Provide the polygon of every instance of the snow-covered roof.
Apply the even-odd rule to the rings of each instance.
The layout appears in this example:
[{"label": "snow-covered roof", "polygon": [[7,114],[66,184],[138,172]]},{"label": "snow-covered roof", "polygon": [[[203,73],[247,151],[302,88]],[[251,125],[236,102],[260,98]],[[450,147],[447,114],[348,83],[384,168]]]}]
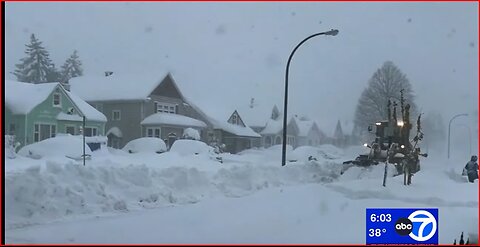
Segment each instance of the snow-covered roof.
[{"label": "snow-covered roof", "polygon": [[[243,137],[261,137],[260,135],[247,126],[243,126],[232,124],[227,122],[228,119],[223,121],[218,120],[214,119],[210,119],[213,124],[215,129],[220,129],[235,135]],[[240,117],[242,116],[239,113]]]},{"label": "snow-covered roof", "polygon": [[196,119],[181,115],[177,114],[163,113],[155,113],[145,118],[141,123],[143,125],[152,125],[161,124],[176,125],[188,127],[197,127],[204,128],[208,126],[202,121]]},{"label": "snow-covered roof", "polygon": [[109,76],[86,76],[76,77],[69,80],[69,84],[71,85],[71,91],[78,95],[87,101],[101,101],[124,100],[145,100],[150,94],[163,80],[169,73],[167,72],[161,72],[159,73],[148,73],[144,75],[137,75],[119,74],[115,73]]},{"label": "snow-covered roof", "polygon": [[247,125],[245,121],[241,112],[237,111],[238,114],[242,120],[246,125],[245,127],[228,123],[228,120],[235,110],[234,108],[226,106],[225,104],[218,104],[209,105],[205,103],[207,102],[202,102],[201,107],[189,101],[188,103],[198,112],[211,124],[214,129],[220,129],[230,133],[238,136],[249,137],[262,137]]},{"label": "snow-covered roof", "polygon": [[298,118],[294,118],[299,129],[299,131],[298,135],[303,137],[307,136],[309,132],[313,127],[315,123],[314,121],[310,120],[301,120]]},{"label": "snow-covered roof", "polygon": [[[283,115],[281,115],[275,120],[269,118],[265,127],[260,133],[260,134],[265,135],[277,134],[283,130]],[[296,123],[294,115],[287,114],[287,128],[293,124],[297,125],[298,128],[298,126],[297,121]]]},{"label": "snow-covered roof", "polygon": [[[47,99],[48,97],[57,87],[64,91],[71,101],[86,118],[88,120],[95,121],[106,122],[107,118],[100,112],[76,95],[63,89],[58,82],[46,83],[41,83],[37,84],[6,80],[5,83],[6,90],[5,97],[6,104],[13,114],[27,114],[35,107]],[[63,113],[57,115],[57,120],[82,121],[82,119],[79,120],[80,115],[70,115]]]},{"label": "snow-covered roof", "polygon": [[123,133],[121,131],[118,127],[114,127],[110,128],[106,133],[106,137],[107,136],[110,134],[116,135],[115,136],[120,138],[123,137]]},{"label": "snow-covered roof", "polygon": [[11,110],[13,114],[27,114],[35,107],[47,99],[47,98],[58,85],[58,83],[43,83],[39,84],[27,83],[9,80],[5,80],[5,103],[7,107]]},{"label": "snow-covered roof", "polygon": [[276,134],[283,130],[283,122],[282,120],[278,120],[268,119],[268,120],[265,127],[260,133],[261,134],[267,135],[270,134]]},{"label": "snow-covered roof", "polygon": [[84,114],[86,118],[86,120],[103,122],[107,122],[107,118],[104,114],[100,112],[92,106],[76,95],[74,93],[66,91],[67,94],[76,106],[78,107],[82,114]]},{"label": "snow-covered roof", "polygon": [[252,104],[248,104],[240,105],[236,107],[237,111],[241,114],[242,119],[248,126],[253,127],[264,127],[271,116],[274,105],[267,104],[263,104],[260,102],[255,102]]}]

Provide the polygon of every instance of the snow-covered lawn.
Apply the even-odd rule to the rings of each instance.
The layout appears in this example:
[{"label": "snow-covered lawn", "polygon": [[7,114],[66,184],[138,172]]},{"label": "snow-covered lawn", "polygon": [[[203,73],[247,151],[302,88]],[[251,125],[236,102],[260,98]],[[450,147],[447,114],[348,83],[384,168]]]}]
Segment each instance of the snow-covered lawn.
[{"label": "snow-covered lawn", "polygon": [[[341,161],[354,158],[361,148],[339,150],[331,146],[324,146],[319,149],[305,148],[293,152],[290,157],[297,157],[298,162],[292,162],[282,168],[280,164],[281,155],[279,147],[263,150],[247,150],[238,155],[222,154],[223,163],[218,162],[205,155],[183,156],[175,152],[131,154],[118,150],[95,151],[84,167],[81,162],[59,157],[46,157],[36,160],[20,156],[5,160],[6,176],[5,198],[6,214],[6,243],[350,243],[365,244],[365,218],[366,208],[385,207],[428,207],[439,208],[439,242],[450,245],[463,232],[472,239],[477,238],[478,226],[478,182],[470,185],[460,174],[465,161],[461,160],[449,163],[433,156],[422,160],[422,170],[414,176],[412,186],[403,186],[403,177],[388,177],[386,188],[381,186],[384,169],[383,164],[366,169],[354,167],[339,176]],[[304,158],[317,153],[316,162],[310,162]]]}]

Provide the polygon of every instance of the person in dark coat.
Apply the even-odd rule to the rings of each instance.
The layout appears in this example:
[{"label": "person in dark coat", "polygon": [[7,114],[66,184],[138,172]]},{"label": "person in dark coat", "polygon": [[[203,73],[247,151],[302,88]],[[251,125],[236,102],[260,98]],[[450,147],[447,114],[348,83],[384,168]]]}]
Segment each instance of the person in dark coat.
[{"label": "person in dark coat", "polygon": [[464,168],[467,174],[469,182],[472,183],[477,179],[478,179],[478,168],[477,157],[478,156],[474,155],[470,158],[472,159],[466,164],[465,168]]}]

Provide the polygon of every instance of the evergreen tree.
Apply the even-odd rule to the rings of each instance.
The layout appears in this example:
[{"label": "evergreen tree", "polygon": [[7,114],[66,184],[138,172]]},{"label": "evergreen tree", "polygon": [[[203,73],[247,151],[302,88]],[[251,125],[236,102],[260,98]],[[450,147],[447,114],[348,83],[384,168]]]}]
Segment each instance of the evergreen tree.
[{"label": "evergreen tree", "polygon": [[76,50],[75,50],[71,56],[66,60],[64,64],[61,68],[62,69],[61,74],[61,80],[63,81],[67,81],[71,78],[81,76],[83,75],[83,69],[81,68],[82,64],[80,60]]},{"label": "evergreen tree", "polygon": [[40,83],[52,81],[55,81],[59,78],[55,78],[55,67],[49,57],[49,52],[42,46],[42,42],[40,41],[32,33],[30,40],[30,44],[25,44],[26,48],[25,53],[27,56],[21,59],[21,63],[14,65],[17,67],[13,73],[17,78],[18,81],[34,83]]},{"label": "evergreen tree", "polygon": [[341,126],[340,120],[338,120],[337,123],[334,133],[333,137],[334,139],[334,143],[336,146],[343,147],[346,143],[345,144],[346,139]]}]

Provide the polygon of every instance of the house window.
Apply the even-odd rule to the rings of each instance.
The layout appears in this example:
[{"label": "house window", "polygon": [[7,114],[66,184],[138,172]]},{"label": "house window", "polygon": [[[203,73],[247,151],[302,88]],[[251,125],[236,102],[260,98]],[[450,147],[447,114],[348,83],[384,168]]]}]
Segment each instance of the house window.
[{"label": "house window", "polygon": [[95,127],[86,127],[85,130],[85,136],[97,136],[97,128]]},{"label": "house window", "polygon": [[160,128],[147,128],[147,137],[153,137],[160,138],[160,134],[161,132]]},{"label": "house window", "polygon": [[173,104],[157,102],[155,102],[155,104],[156,112],[160,112],[167,113],[176,114],[176,106]]},{"label": "house window", "polygon": [[10,135],[14,135],[15,133],[15,124],[10,124],[9,127],[9,133]]},{"label": "house window", "polygon": [[56,107],[60,107],[61,105],[61,100],[60,93],[54,93],[53,96],[53,106]]},{"label": "house window", "polygon": [[238,119],[237,115],[233,115],[232,118],[232,123],[236,125],[238,125]]},{"label": "house window", "polygon": [[43,124],[35,124],[34,127],[34,142],[42,141],[42,140],[57,136],[56,135],[56,127],[55,125]]},{"label": "house window", "polygon": [[75,127],[73,126],[66,126],[65,133],[73,135],[75,135]]},{"label": "house window", "polygon": [[113,110],[112,116],[112,120],[116,121],[121,120],[121,111],[119,110]]}]

